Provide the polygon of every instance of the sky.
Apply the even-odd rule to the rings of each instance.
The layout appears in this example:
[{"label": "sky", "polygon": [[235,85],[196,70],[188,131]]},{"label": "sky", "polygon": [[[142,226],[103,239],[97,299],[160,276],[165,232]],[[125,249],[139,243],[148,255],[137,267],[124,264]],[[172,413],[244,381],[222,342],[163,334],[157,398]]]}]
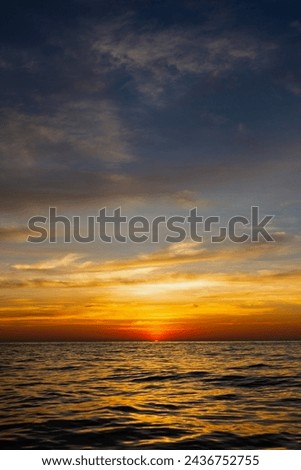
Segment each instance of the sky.
[{"label": "sky", "polygon": [[[301,339],[300,255],[301,47],[301,7],[296,1],[214,1],[154,1],[54,0],[50,2],[12,0],[3,5],[0,20],[0,156],[1,254],[0,341],[181,340],[280,340]],[[84,234],[88,216],[96,216],[103,207],[110,214],[118,206],[127,217],[142,216],[151,221],[158,216],[186,216],[193,207],[204,217],[219,216],[224,224],[235,215],[250,217],[251,206],[258,206],[262,217],[269,214],[274,216],[268,227],[275,242],[257,241],[212,243],[207,233],[199,243],[188,234],[181,242],[167,243],[163,229],[157,242],[106,243],[98,239],[90,243],[65,243],[61,226],[55,243],[28,243],[28,220],[35,216],[48,217],[50,206],[66,217],[79,216]]]}]

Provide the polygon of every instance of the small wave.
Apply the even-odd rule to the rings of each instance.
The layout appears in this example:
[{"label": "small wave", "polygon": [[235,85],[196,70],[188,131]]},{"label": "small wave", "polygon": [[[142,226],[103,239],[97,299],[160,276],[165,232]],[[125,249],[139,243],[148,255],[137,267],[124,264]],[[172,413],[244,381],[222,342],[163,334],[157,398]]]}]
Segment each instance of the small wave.
[{"label": "small wave", "polygon": [[189,371],[191,372],[183,373],[172,374],[160,375],[154,375],[142,377],[135,378],[134,377],[133,382],[147,382],[174,381],[178,381],[187,379],[192,378],[202,378],[208,375],[210,373],[206,371]]},{"label": "small wave", "polygon": [[[175,449],[201,449],[205,450],[210,449],[214,450],[223,449],[277,449],[281,448],[286,449],[300,449],[300,435],[299,437],[290,433],[267,433],[245,436],[227,432],[217,431],[212,433],[200,436],[196,436],[189,438],[183,438],[173,443],[172,448]],[[159,449],[166,449],[170,448],[170,444],[161,442],[155,447]],[[151,445],[149,445],[144,448],[151,448]]]},{"label": "small wave", "polygon": [[118,406],[108,407],[109,410],[114,411],[128,413],[140,413],[141,411],[141,410],[132,406],[120,405],[116,405]]},{"label": "small wave", "polygon": [[297,403],[301,403],[301,398],[295,397],[285,397],[278,400],[278,401],[282,403],[291,403],[295,404]]},{"label": "small wave", "polygon": [[274,367],[270,364],[264,363],[257,363],[255,364],[244,365],[233,367],[230,368],[233,370],[242,370],[257,369],[268,368],[270,369]]},{"label": "small wave", "polygon": [[203,379],[208,382],[213,382],[221,384],[225,384],[227,386],[235,386],[247,388],[257,388],[271,386],[292,386],[299,385],[299,383],[291,377],[271,376],[262,376],[238,375],[228,374],[230,375],[224,375],[220,377],[212,377]]},{"label": "small wave", "polygon": [[215,400],[230,400],[234,400],[238,399],[238,395],[233,393],[229,393],[227,394],[215,395],[210,397],[210,399]]},{"label": "small wave", "polygon": [[150,402],[152,403],[147,403],[147,405],[153,408],[158,408],[170,410],[175,410],[179,409],[179,405],[172,404],[166,403],[167,404],[162,403],[158,403]]}]

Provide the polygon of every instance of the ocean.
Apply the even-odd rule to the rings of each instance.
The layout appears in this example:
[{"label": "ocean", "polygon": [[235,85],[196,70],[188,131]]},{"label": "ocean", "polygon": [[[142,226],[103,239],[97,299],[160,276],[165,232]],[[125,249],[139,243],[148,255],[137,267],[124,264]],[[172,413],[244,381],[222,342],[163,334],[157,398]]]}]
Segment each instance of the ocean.
[{"label": "ocean", "polygon": [[91,343],[0,343],[0,449],[238,449],[301,449],[301,342],[95,342]]}]

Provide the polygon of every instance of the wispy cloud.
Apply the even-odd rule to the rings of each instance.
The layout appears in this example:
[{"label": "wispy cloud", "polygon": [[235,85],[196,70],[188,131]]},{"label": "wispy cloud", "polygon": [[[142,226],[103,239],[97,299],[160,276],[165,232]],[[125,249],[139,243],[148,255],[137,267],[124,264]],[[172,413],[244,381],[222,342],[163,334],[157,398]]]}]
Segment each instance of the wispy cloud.
[{"label": "wispy cloud", "polygon": [[0,151],[2,168],[15,168],[15,166],[27,168],[53,169],[58,168],[85,168],[98,161],[113,164],[130,161],[134,158],[131,153],[129,141],[130,133],[119,118],[115,107],[108,102],[102,101],[96,103],[84,101],[78,101],[72,104],[63,104],[60,110],[51,115],[30,115],[7,110],[3,117],[3,125],[1,129]]},{"label": "wispy cloud", "polygon": [[5,226],[0,226],[0,241],[3,242],[23,242],[26,240],[29,233],[28,229],[26,227],[19,225],[9,225]]},{"label": "wispy cloud", "polygon": [[154,97],[160,94],[166,86],[186,75],[207,76],[217,77],[223,73],[235,70],[237,67],[258,68],[265,66],[270,60],[271,52],[275,50],[277,46],[274,42],[260,39],[243,31],[216,31],[212,23],[205,22],[199,26],[187,29],[176,27],[161,29],[155,26],[147,28],[136,26],[134,18],[122,18],[112,23],[103,25],[96,29],[96,38],[92,48],[99,53],[99,63],[106,60],[110,65],[111,69],[125,69],[129,75],[136,83],[140,91]]},{"label": "wispy cloud", "polygon": [[56,269],[61,267],[70,270],[75,261],[79,260],[80,257],[81,256],[73,253],[70,253],[61,258],[55,259],[52,258],[48,260],[40,262],[28,264],[17,264],[12,266],[17,270],[31,271],[50,270]]}]

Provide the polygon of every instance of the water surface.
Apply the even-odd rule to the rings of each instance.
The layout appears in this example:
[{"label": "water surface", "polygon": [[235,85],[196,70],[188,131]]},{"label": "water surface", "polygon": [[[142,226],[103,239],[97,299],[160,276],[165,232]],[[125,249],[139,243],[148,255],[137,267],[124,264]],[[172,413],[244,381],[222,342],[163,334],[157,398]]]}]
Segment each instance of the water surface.
[{"label": "water surface", "polygon": [[301,449],[301,342],[196,342],[142,343],[52,343],[0,344],[0,448],[5,449],[153,449],[271,449],[276,448]]}]

